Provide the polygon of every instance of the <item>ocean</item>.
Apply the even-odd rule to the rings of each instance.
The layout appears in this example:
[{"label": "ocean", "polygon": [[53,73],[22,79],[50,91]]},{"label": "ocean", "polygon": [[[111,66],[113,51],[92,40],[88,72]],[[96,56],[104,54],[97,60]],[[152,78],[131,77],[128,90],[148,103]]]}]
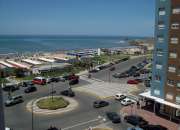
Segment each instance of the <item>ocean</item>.
[{"label": "ocean", "polygon": [[129,46],[128,41],[128,40],[137,39],[144,39],[141,37],[128,37],[108,36],[47,36],[43,35],[35,36],[31,36],[17,35],[19,36],[11,35],[1,35],[0,38],[0,54],[13,53],[20,53],[39,52],[47,52],[63,50],[85,49],[92,48],[105,48],[118,47],[122,47]]}]

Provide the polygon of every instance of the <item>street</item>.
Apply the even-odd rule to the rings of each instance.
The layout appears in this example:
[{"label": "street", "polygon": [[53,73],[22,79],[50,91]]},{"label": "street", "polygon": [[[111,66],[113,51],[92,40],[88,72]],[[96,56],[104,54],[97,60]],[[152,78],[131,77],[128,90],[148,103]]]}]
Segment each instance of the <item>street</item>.
[{"label": "street", "polygon": [[[61,114],[51,115],[34,115],[34,130],[46,130],[50,125],[55,126],[59,128],[62,128],[62,130],[84,130],[84,129],[89,127],[90,126],[95,126],[102,125],[109,126],[114,128],[114,130],[118,130],[121,128],[122,130],[126,130],[129,125],[130,124],[122,123],[114,125],[110,121],[106,119],[105,113],[108,111],[114,111],[119,113],[119,111],[122,107],[119,101],[115,101],[114,99],[107,99],[107,100],[110,104],[109,106],[102,108],[96,109],[92,106],[94,101],[100,99],[90,94],[77,91],[75,89],[81,87],[92,84],[87,80],[81,79],[79,84],[72,87],[76,94],[74,98],[79,104],[78,108],[70,112]],[[60,94],[58,93],[63,90],[68,89],[68,87],[67,83],[57,82],[59,83],[53,83],[49,84],[46,86],[37,86],[38,90],[39,91],[33,92],[35,93],[26,94],[23,93],[24,89],[25,88],[22,88],[14,93],[14,95],[19,94],[25,94],[24,96],[25,101],[23,103],[13,106],[9,107],[5,107],[5,111],[6,125],[8,127],[13,128],[13,130],[31,130],[32,121],[32,116],[31,112],[27,111],[25,105],[31,100],[50,95],[51,90],[52,90],[52,86],[54,86],[53,88],[56,92],[55,96]],[[117,65],[115,65],[116,69],[111,75],[116,72],[121,72],[127,69],[132,65],[140,62],[144,59],[142,58],[136,58],[138,59],[133,59],[129,61],[126,61]],[[109,81],[107,79],[107,73],[108,69],[106,69],[94,74],[93,73],[93,78],[98,79],[105,81]],[[111,82],[117,82],[121,83],[119,79],[115,79],[110,76],[111,78]],[[8,94],[4,92],[4,100],[6,100]],[[105,82],[101,82],[102,84]]]}]

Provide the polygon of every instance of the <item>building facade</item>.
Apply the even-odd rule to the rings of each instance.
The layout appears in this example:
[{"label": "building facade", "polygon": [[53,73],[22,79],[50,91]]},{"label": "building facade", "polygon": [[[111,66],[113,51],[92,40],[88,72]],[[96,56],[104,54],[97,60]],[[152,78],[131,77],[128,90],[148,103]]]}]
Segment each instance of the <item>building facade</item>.
[{"label": "building facade", "polygon": [[154,112],[166,114],[168,116],[173,119],[178,119],[179,122],[180,120],[180,0],[156,0],[156,8],[155,31],[155,45],[153,59],[153,67],[152,74],[151,91],[149,92],[145,92],[139,95],[152,100],[155,105],[153,106]]},{"label": "building facade", "polygon": [[156,26],[155,33],[156,41],[154,53],[153,64],[153,75],[152,80],[151,95],[161,98],[173,103],[177,103],[180,104],[180,42],[179,44],[180,36],[180,0],[157,0],[156,3]]}]

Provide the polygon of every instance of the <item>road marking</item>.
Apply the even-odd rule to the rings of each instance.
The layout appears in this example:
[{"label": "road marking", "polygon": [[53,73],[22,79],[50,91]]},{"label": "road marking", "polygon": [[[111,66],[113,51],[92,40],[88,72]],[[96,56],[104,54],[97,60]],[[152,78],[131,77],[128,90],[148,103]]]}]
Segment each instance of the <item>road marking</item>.
[{"label": "road marking", "polygon": [[80,126],[93,122],[100,120],[99,118],[95,118],[97,119],[90,120],[85,122],[79,123],[69,127],[64,128],[61,130],[67,130],[75,127]]}]

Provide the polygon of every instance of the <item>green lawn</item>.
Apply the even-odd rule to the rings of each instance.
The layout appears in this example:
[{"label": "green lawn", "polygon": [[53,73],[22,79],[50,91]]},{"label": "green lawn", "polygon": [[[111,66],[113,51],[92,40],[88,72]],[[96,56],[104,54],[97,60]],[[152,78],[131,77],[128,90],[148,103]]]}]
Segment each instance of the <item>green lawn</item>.
[{"label": "green lawn", "polygon": [[55,110],[58,109],[67,107],[69,104],[70,103],[63,98],[61,97],[54,97],[53,100],[52,100],[51,96],[50,98],[44,99],[41,100],[37,102],[37,106],[41,109]]}]

